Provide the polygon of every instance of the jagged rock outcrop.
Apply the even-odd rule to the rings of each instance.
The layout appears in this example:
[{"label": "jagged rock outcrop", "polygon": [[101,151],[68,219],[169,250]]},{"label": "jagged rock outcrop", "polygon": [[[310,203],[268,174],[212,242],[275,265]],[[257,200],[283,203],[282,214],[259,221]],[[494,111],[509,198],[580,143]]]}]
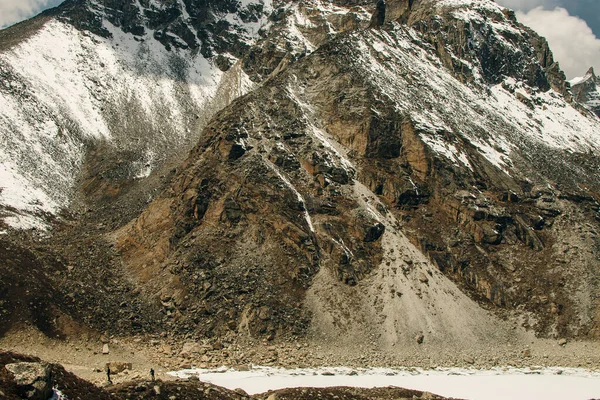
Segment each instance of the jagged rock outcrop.
[{"label": "jagged rock outcrop", "polygon": [[214,54],[227,53],[239,57],[249,47],[252,37],[258,33],[254,31],[260,29],[262,21],[272,12],[271,1],[251,3],[248,7],[234,0],[206,3],[195,1],[176,1],[161,3],[149,1],[105,1],[99,3],[82,0],[70,0],[60,5],[57,9],[46,12],[46,15],[55,15],[79,29],[91,32],[106,38],[112,37],[113,33],[103,25],[107,22],[127,33],[131,33],[140,40],[146,40],[148,33],[168,49],[176,48],[198,50],[207,58]]},{"label": "jagged rock outcrop", "polygon": [[514,12],[492,4],[488,1],[482,1],[382,0],[379,13],[383,13],[384,17],[377,17],[383,24],[395,21],[408,25],[421,33],[424,40],[432,45],[444,66],[455,73],[456,77],[466,83],[478,82],[476,74],[481,74],[487,84],[498,84],[506,77],[511,77],[545,91],[551,87],[563,95],[568,95],[564,74],[554,60],[546,40],[530,29],[517,23]]},{"label": "jagged rock outcrop", "polygon": [[573,97],[576,101],[586,106],[597,115],[600,117],[600,78],[596,76],[596,75],[592,66],[582,78],[577,78],[571,81]]}]

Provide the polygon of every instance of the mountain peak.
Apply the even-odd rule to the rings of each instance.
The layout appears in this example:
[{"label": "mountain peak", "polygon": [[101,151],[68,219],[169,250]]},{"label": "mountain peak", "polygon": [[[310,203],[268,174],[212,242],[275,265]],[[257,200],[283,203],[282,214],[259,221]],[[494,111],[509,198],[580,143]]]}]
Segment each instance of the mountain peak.
[{"label": "mountain peak", "polygon": [[591,66],[583,77],[576,78],[570,81],[572,89],[573,96],[575,100],[591,109],[596,115],[600,116],[600,92],[599,88],[600,84],[600,80],[595,73],[594,68]]},{"label": "mountain peak", "polygon": [[552,89],[567,96],[566,77],[553,57],[546,40],[528,28],[518,23],[513,12],[489,0],[380,0],[371,22],[372,26],[397,23],[409,26],[419,32],[436,50],[440,59],[448,69],[454,71],[456,77],[461,81],[481,84],[498,84],[508,77],[526,82],[529,86],[545,91]]},{"label": "mountain peak", "polygon": [[[0,277],[19,272],[10,287],[49,288],[39,302],[49,307],[24,310],[44,329],[64,314],[96,331],[117,335],[166,333],[199,343],[208,338],[234,350],[235,338],[248,336],[271,341],[309,335],[326,344],[348,339],[347,349],[366,338],[378,349],[403,349],[426,333],[426,344],[463,345],[505,343],[521,324],[541,335],[583,336],[595,329],[600,338],[600,315],[595,304],[599,283],[597,234],[600,224],[596,201],[600,188],[600,119],[570,106],[565,80],[544,39],[516,21],[512,13],[489,0],[381,0],[368,30],[375,0],[68,0],[28,39],[0,53],[0,223],[0,251],[13,259],[0,265]],[[0,303],[15,316],[32,303],[15,296],[0,279]],[[41,260],[32,274],[28,253],[2,248],[7,239]],[[47,227],[41,242],[36,232]],[[487,311],[499,310],[500,320]]]}]

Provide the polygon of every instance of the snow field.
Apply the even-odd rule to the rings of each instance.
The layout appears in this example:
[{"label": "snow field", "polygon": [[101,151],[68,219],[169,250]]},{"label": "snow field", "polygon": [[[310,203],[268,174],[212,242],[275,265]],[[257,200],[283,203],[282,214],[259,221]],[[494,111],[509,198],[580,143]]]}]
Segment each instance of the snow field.
[{"label": "snow field", "polygon": [[237,371],[224,368],[216,370],[194,369],[171,372],[170,374],[179,378],[198,376],[203,381],[231,389],[241,388],[250,394],[262,393],[267,391],[293,387],[327,387],[342,386],[370,388],[392,386],[435,393],[442,396],[475,400],[587,400],[600,397],[600,372],[581,369],[546,368],[534,369],[498,368],[491,370],[483,370],[452,368],[443,368],[431,370],[415,369],[387,369],[383,368],[355,370],[343,367],[289,370],[256,366],[249,371]]}]

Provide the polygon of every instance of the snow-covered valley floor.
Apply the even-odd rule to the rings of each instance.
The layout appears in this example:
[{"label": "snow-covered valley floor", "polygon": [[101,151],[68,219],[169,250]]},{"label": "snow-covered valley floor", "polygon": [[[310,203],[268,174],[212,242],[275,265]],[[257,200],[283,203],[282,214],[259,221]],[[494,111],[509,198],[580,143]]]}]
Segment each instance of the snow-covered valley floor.
[{"label": "snow-covered valley floor", "polygon": [[483,370],[452,368],[441,368],[432,370],[412,369],[358,369],[342,368],[299,369],[289,370],[256,366],[248,371],[237,371],[224,368],[216,370],[192,369],[170,372],[173,376],[184,378],[196,375],[203,381],[231,389],[241,388],[250,394],[255,394],[278,389],[293,387],[331,387],[335,386],[376,387],[394,386],[430,392],[449,397],[473,400],[579,400],[600,399],[600,371],[591,371],[583,369],[566,368],[520,369],[507,367],[488,370]]}]

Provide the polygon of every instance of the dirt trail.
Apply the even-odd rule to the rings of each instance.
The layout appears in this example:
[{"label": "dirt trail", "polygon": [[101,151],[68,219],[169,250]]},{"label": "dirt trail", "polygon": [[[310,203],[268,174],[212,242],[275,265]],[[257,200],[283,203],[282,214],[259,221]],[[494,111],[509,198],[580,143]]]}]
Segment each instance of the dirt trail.
[{"label": "dirt trail", "polygon": [[61,364],[69,371],[84,379],[100,385],[106,382],[105,366],[107,362],[125,362],[132,363],[133,370],[111,376],[111,380],[116,383],[142,378],[146,379],[150,377],[149,371],[152,367],[156,372],[156,377],[165,380],[173,379],[168,375],[166,375],[167,369],[153,362],[146,349],[145,344],[131,340],[113,340],[108,344],[110,353],[102,355],[103,345],[102,341],[83,338],[73,338],[66,340],[57,340],[49,338],[33,328],[22,328],[18,330],[12,330],[4,337],[0,339],[0,349],[9,350],[24,354],[36,356],[48,362]]}]

